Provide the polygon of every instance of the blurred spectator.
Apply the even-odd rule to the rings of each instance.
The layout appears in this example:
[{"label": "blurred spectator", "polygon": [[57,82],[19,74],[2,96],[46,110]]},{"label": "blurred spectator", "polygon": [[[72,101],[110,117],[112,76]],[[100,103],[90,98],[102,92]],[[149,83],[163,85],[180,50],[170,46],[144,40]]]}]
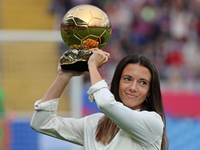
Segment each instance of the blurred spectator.
[{"label": "blurred spectator", "polygon": [[[53,7],[63,6],[66,14],[68,9],[80,4],[92,4],[104,10],[110,19],[112,26],[112,35],[108,45],[103,49],[111,53],[111,58],[108,65],[103,69],[104,73],[108,78],[112,73],[110,68],[115,67],[116,63],[120,60],[123,55],[128,55],[134,53],[139,53],[145,55],[154,61],[160,74],[161,80],[172,81],[177,80],[177,83],[200,79],[200,60],[198,59],[200,55],[199,43],[200,37],[200,1],[176,0],[139,0],[141,1],[133,0],[102,0],[104,1],[96,0],[79,0],[73,1],[67,0],[59,1],[63,2]],[[71,2],[71,4],[64,4],[64,2]]]}]

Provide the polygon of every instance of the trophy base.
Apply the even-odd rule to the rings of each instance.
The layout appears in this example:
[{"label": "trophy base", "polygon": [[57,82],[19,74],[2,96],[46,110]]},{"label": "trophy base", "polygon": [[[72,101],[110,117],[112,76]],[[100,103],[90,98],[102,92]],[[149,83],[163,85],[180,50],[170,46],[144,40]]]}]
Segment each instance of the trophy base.
[{"label": "trophy base", "polygon": [[64,53],[62,58],[60,62],[61,68],[64,70],[72,70],[81,72],[88,71],[88,66],[87,62],[89,58],[89,57],[93,54],[87,50],[80,50],[74,49],[70,51],[67,51]]},{"label": "trophy base", "polygon": [[63,70],[72,70],[80,72],[89,71],[88,69],[88,65],[86,61],[77,61],[76,63],[70,64],[62,64],[61,67]]}]

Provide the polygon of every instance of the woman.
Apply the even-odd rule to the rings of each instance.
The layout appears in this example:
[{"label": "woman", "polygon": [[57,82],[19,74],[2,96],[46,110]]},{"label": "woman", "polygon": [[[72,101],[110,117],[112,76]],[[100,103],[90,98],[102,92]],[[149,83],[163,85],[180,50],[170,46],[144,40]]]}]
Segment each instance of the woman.
[{"label": "woman", "polygon": [[85,150],[134,150],[132,149],[139,150],[163,150],[167,148],[167,138],[165,128],[165,118],[160,89],[160,85],[158,73],[156,68],[152,62],[144,56],[132,55],[126,57],[120,61],[115,71],[110,90],[108,88],[107,84],[101,77],[97,69],[109,60],[109,54],[96,48],[88,50],[93,53],[88,61],[88,65],[91,82],[91,86],[88,92],[90,101],[95,101],[98,107],[103,112],[90,115],[80,119],[70,118],[62,118],[57,116],[56,114],[59,98],[69,81],[71,77],[83,74],[82,73],[73,71],[62,71],[59,66],[57,78],[46,93],[41,100],[35,103],[35,112],[31,121],[31,127],[36,131],[83,146]]}]

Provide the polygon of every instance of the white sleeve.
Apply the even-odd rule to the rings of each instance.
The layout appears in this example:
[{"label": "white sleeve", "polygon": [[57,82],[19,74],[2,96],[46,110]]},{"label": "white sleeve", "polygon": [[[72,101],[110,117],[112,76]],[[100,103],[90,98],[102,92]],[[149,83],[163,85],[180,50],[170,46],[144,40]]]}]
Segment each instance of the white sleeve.
[{"label": "white sleeve", "polygon": [[33,117],[32,116],[30,127],[39,132],[53,137],[71,142],[79,145],[83,145],[84,135],[84,118],[80,119],[70,118],[64,118],[57,116],[57,108],[59,99],[55,99],[39,104],[37,103],[39,102],[38,100],[35,104],[35,111]]},{"label": "white sleeve", "polygon": [[103,81],[101,81],[94,85],[89,89],[88,94],[90,94],[90,98],[92,97],[95,101],[99,109],[108,117],[121,129],[131,136],[136,140],[142,144],[144,145],[152,143],[159,138],[162,138],[163,128],[163,122],[161,118],[157,113],[153,112],[143,111],[133,110],[125,106],[121,103],[116,101],[113,94],[110,92],[107,86],[105,88],[105,81],[101,80]]}]

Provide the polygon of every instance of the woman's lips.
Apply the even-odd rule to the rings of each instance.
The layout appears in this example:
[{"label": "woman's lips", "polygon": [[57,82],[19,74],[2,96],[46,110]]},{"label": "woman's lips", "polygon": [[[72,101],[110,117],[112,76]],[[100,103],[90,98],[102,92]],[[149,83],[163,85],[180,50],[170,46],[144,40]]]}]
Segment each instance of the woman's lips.
[{"label": "woman's lips", "polygon": [[133,94],[127,93],[126,92],[126,96],[130,98],[136,98],[137,96]]}]

